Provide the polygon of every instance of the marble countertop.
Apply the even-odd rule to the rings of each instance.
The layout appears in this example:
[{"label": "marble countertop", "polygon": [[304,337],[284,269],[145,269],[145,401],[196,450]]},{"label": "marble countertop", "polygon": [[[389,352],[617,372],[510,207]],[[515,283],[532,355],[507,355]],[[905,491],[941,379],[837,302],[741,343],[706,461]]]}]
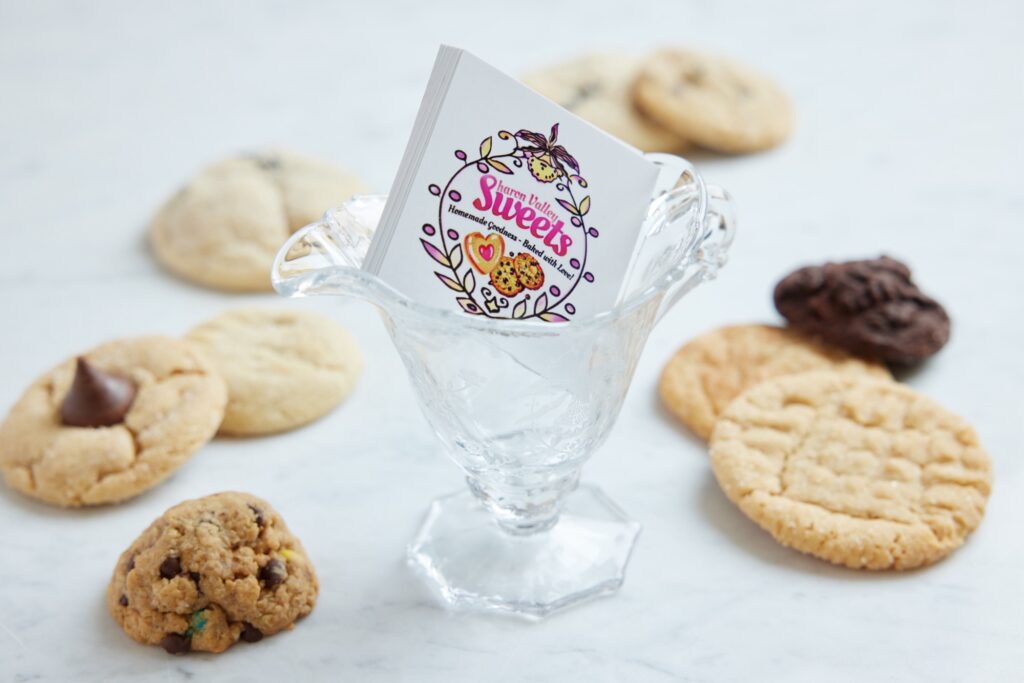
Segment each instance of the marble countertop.
[{"label": "marble countertop", "polygon": [[[1024,148],[1019,3],[866,2],[834,9],[819,3],[577,3],[521,1],[488,11],[483,3],[405,2],[391,3],[5,3],[0,6],[0,411],[5,411],[37,375],[61,359],[114,336],[179,332],[223,309],[243,304],[303,305],[332,313],[354,332],[369,357],[361,385],[344,407],[306,429],[265,439],[214,441],[165,484],[121,506],[69,511],[38,504],[0,487],[0,681],[465,680],[697,681],[854,680],[1007,681],[1024,679],[1024,467],[1019,430],[1024,418],[1022,194],[1019,167]],[[225,295],[189,286],[162,273],[147,252],[143,229],[155,206],[202,163],[238,149],[282,143],[335,160],[385,191],[396,169],[437,45],[442,41],[464,46],[512,73],[593,47],[641,49],[672,41],[704,46],[760,65],[787,85],[800,117],[793,140],[771,153],[741,158],[696,157],[706,176],[732,190],[740,205],[740,234],[721,278],[684,299],[658,327],[647,345],[617,427],[583,472],[645,526],[621,593],[533,623],[441,611],[403,564],[403,550],[432,498],[463,485],[418,411],[403,369],[375,311],[359,303]],[[797,263],[883,253],[905,257],[928,290],[948,305],[956,323],[952,341],[940,355],[906,380],[972,421],[995,460],[995,487],[984,523],[963,548],[931,569],[904,574],[867,574],[840,569],[781,547],[729,504],[713,481],[702,445],[666,417],[654,395],[658,370],[676,346],[698,332],[726,323],[776,320],[769,294],[776,279]],[[182,499],[226,489],[246,489],[271,500],[309,548],[323,587],[315,613],[291,632],[225,653],[174,658],[128,640],[104,610],[103,593],[116,556],[155,516]]]}]

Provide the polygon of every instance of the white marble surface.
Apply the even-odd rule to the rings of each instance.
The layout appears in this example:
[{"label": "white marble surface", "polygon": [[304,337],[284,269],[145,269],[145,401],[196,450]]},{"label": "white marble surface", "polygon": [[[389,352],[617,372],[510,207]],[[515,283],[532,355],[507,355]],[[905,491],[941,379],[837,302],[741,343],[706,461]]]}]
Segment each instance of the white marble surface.
[{"label": "white marble surface", "polygon": [[[262,440],[216,440],[164,485],[120,507],[64,512],[0,490],[0,681],[377,680],[798,680],[1010,681],[1024,679],[1024,469],[1019,431],[1024,420],[1022,195],[1018,161],[1024,151],[1020,29],[1024,22],[1020,3],[792,3],[591,3],[513,2],[491,12],[478,3],[72,3],[6,1],[0,4],[0,408],[5,410],[36,375],[60,359],[110,337],[151,332],[180,333],[210,314],[241,303],[297,304],[268,296],[234,297],[190,287],[161,273],[144,248],[143,227],[155,205],[201,163],[239,148],[285,143],[349,164],[385,191],[396,167],[438,42],[467,46],[510,72],[593,47],[643,48],[674,40],[709,47],[763,65],[791,90],[800,116],[794,139],[778,151],[742,159],[698,159],[707,176],[731,189],[740,203],[741,223],[732,261],[720,280],[690,296],[667,317],[649,341],[617,428],[583,473],[646,525],[622,593],[533,624],[440,611],[401,563],[404,549],[431,497],[462,485],[418,412],[398,359],[375,312],[360,304],[313,300],[304,304],[333,313],[353,330],[369,356],[360,389],[343,408],[307,429]],[[720,323],[774,319],[769,288],[787,268],[809,260],[880,253],[907,257],[928,289],[949,306],[956,323],[951,345],[908,381],[973,421],[995,460],[996,485],[985,522],[965,547],[932,569],[901,575],[872,575],[839,569],[779,547],[723,499],[708,470],[703,448],[663,414],[654,398],[657,372],[676,344]],[[180,499],[230,488],[247,489],[272,500],[307,544],[323,582],[316,613],[289,633],[218,656],[175,657],[132,643],[107,616],[102,596],[114,559],[151,519]]]}]

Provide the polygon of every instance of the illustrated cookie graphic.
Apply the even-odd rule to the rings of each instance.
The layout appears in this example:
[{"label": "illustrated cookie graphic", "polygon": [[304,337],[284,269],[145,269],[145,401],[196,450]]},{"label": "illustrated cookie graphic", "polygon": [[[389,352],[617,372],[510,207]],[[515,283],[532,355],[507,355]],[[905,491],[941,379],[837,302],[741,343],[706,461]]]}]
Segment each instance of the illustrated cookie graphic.
[{"label": "illustrated cookie graphic", "polygon": [[784,545],[840,565],[869,570],[910,569],[935,562],[960,546],[982,520],[991,484],[991,463],[973,428],[935,402],[898,383],[850,374],[814,372],[771,379],[746,391],[724,411],[711,437],[710,460],[721,489],[744,513]]},{"label": "illustrated cookie graphic", "polygon": [[834,263],[801,268],[788,275],[777,284],[774,293],[775,308],[795,327],[855,353],[897,364],[911,364],[926,359],[940,350],[950,338],[950,318],[942,306],[922,292],[912,281],[910,269],[900,261],[884,256],[876,259]]},{"label": "illustrated cookie graphic", "polygon": [[513,262],[516,274],[520,282],[526,289],[535,290],[540,289],[544,283],[544,274],[542,268],[536,258],[530,254],[524,252],[519,254],[514,257]]},{"label": "illustrated cookie graphic", "polygon": [[128,635],[140,643],[162,646],[168,653],[177,654],[193,651],[220,653],[241,639],[250,643],[293,627],[296,621],[312,612],[318,593],[317,576],[299,540],[288,529],[281,517],[266,501],[245,493],[225,492],[183,502],[171,508],[149,526],[119,557],[107,590],[107,609]]},{"label": "illustrated cookie graphic", "polygon": [[0,468],[9,486],[27,495],[55,505],[78,506],[118,502],[133,497],[168,477],[216,433],[224,413],[227,394],[224,382],[199,349],[184,341],[157,336],[114,340],[50,370],[29,387],[0,426]]},{"label": "illustrated cookie graphic", "polygon": [[528,73],[521,78],[523,83],[584,119],[625,142],[646,152],[678,152],[686,150],[689,146],[685,139],[651,121],[636,108],[633,102],[632,88],[642,62],[640,58],[626,54],[598,53],[582,56]]},{"label": "illustrated cookie graphic", "polygon": [[205,168],[159,209],[150,226],[151,243],[156,257],[170,271],[195,283],[219,289],[239,291],[271,291],[270,271],[274,257],[281,246],[294,231],[319,219],[324,211],[365,190],[364,183],[352,174],[323,161],[285,150],[276,150],[264,154],[241,156],[220,161]]},{"label": "illustrated cookie graphic", "polygon": [[481,274],[490,274],[504,255],[505,247],[504,238],[499,234],[495,233],[485,236],[479,232],[474,232],[466,235],[464,239],[464,250],[472,266]]},{"label": "illustrated cookie graphic", "polygon": [[792,127],[791,105],[785,93],[767,77],[749,68],[718,57],[684,49],[665,49],[655,53],[644,63],[634,89],[635,103],[655,121],[683,138],[709,149],[727,153],[740,153],[760,151],[777,145],[787,137]]},{"label": "illustrated cookie graphic", "polygon": [[559,171],[554,164],[550,153],[541,153],[529,157],[529,168],[532,175],[539,181],[545,183],[553,182],[559,175]]},{"label": "illustrated cookie graphic", "polygon": [[228,401],[220,432],[234,435],[257,435],[292,429],[323,416],[346,398],[352,391],[362,371],[363,363],[362,354],[350,333],[331,319],[315,313],[291,309],[244,309],[227,312],[191,330],[186,337],[203,350],[228,384]]},{"label": "illustrated cookie graphic", "polygon": [[523,291],[523,284],[519,281],[514,261],[511,257],[505,256],[499,259],[498,263],[490,273],[490,279],[491,283],[499,293],[507,297],[514,296]]},{"label": "illustrated cookie graphic", "polygon": [[853,357],[843,351],[825,346],[797,332],[767,325],[741,325],[720,328],[695,338],[678,350],[662,371],[658,392],[666,407],[693,432],[705,440],[709,437],[719,416],[732,400],[747,388],[769,378],[813,370],[828,369],[870,375],[884,379],[892,377],[884,366]]}]

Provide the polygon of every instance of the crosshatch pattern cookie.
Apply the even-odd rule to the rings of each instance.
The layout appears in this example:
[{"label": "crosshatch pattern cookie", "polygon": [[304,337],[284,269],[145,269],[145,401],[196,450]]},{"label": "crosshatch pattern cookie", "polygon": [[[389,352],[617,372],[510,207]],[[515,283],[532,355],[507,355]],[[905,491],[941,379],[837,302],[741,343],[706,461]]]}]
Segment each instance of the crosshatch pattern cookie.
[{"label": "crosshatch pattern cookie", "polygon": [[170,508],[144,531],[119,558],[107,589],[107,605],[112,616],[132,639],[145,644],[159,645],[174,655],[192,650],[220,653],[241,639],[250,643],[292,627],[296,621],[312,612],[318,593],[318,579],[300,541],[290,532],[279,514],[265,501],[250,494],[227,492],[187,501]]},{"label": "crosshatch pattern cookie", "polygon": [[350,394],[362,372],[363,360],[356,341],[348,331],[331,319],[309,311],[270,309],[243,309],[227,312],[198,326],[188,333],[187,338],[204,351],[227,382],[228,401],[220,432],[234,435],[255,435],[283,431],[303,425],[328,413]]},{"label": "crosshatch pattern cookie", "polygon": [[[51,504],[77,506],[119,502],[136,495],[167,478],[215,434],[223,416],[226,399],[225,383],[204,355],[187,341],[159,337],[143,337],[112,341],[54,368],[31,385],[12,409],[0,429],[0,467],[10,487]],[[111,382],[131,382],[131,396],[127,398],[107,384]]]},{"label": "crosshatch pattern cookie", "polygon": [[636,108],[633,101],[632,90],[642,59],[628,54],[598,53],[583,56],[528,73],[522,79],[523,83],[606,132],[645,152],[679,152],[687,150],[690,146],[687,140],[651,121]]},{"label": "crosshatch pattern cookie", "polygon": [[935,402],[898,383],[836,372],[814,372],[776,378],[750,389],[734,401],[722,415],[711,438],[711,464],[722,490],[744,513],[784,545],[840,565],[869,570],[910,569],[935,562],[960,546],[982,520],[991,484],[991,463],[973,428]]},{"label": "crosshatch pattern cookie", "polygon": [[792,126],[792,110],[787,96],[771,79],[749,68],[718,57],[684,49],[665,49],[651,55],[641,69],[634,90],[635,101],[642,111],[658,123],[682,137],[708,149],[728,153],[740,153],[760,151],[777,145],[788,136]]},{"label": "crosshatch pattern cookie", "polygon": [[767,325],[740,325],[721,328],[697,337],[679,349],[663,370],[659,384],[659,393],[664,404],[676,417],[701,438],[708,439],[720,414],[732,400],[747,388],[772,377],[820,369],[833,369],[885,378],[891,377],[889,371],[882,365],[856,358],[843,351],[825,346],[797,332]]},{"label": "crosshatch pattern cookie", "polygon": [[365,190],[365,184],[356,176],[327,162],[285,150],[273,150],[265,153],[245,155],[220,161],[205,168],[159,209],[150,226],[150,237],[155,256],[168,270],[190,281],[213,288],[236,291],[267,291],[271,289],[270,270],[277,251],[293,232],[320,218],[324,211]]}]

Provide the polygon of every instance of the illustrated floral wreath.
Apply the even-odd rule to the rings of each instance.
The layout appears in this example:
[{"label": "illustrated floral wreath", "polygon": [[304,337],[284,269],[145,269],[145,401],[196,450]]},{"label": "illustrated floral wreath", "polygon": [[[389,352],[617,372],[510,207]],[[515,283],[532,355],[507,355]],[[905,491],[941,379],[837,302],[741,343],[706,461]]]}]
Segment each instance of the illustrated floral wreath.
[{"label": "illustrated floral wreath", "polygon": [[563,292],[554,284],[533,300],[532,312],[528,312],[531,296],[528,292],[511,309],[511,319],[535,319],[547,322],[567,322],[577,310],[567,300],[582,280],[591,284],[594,280],[593,274],[586,270],[589,238],[599,238],[598,229],[586,226],[585,217],[592,207],[589,195],[577,201],[572,188],[587,189],[587,181],[580,173],[579,163],[557,140],[559,124],[555,123],[548,136],[522,129],[515,133],[504,130],[497,132],[499,140],[512,142],[513,148],[504,154],[494,154],[493,136],[486,137],[479,146],[479,158],[470,160],[464,150],[455,150],[455,156],[462,164],[442,188],[435,183],[428,186],[429,193],[439,198],[437,227],[429,223],[422,226],[425,237],[420,239],[425,251],[443,270],[433,272],[441,283],[458,294],[456,301],[465,313],[499,319],[510,317],[502,314],[510,305],[509,299],[485,285],[478,289],[473,267],[464,256],[459,233],[453,229],[444,229],[444,205],[446,197],[455,202],[462,201],[461,193],[450,187],[462,172],[475,168],[481,174],[493,172],[510,175],[515,173],[505,161],[520,169],[524,164],[536,180],[543,183],[555,182],[555,190],[566,195],[555,199],[571,216],[571,223],[583,237],[582,260],[572,257],[568,266],[577,272],[568,290]]}]

